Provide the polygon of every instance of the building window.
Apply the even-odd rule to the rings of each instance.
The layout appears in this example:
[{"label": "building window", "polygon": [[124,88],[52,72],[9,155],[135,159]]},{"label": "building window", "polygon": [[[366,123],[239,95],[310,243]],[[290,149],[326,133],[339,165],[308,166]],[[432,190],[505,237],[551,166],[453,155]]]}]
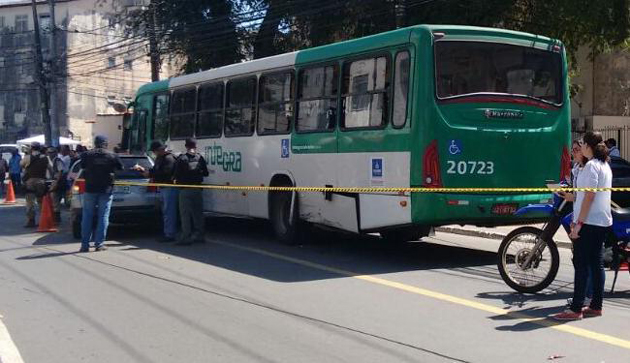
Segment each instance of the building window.
[{"label": "building window", "polygon": [[107,62],[107,67],[110,68],[114,68],[116,66],[116,62],[115,57],[108,57]]},{"label": "building window", "polygon": [[27,94],[24,92],[16,92],[13,97],[14,101],[14,113],[26,113],[27,109]]},{"label": "building window", "polygon": [[24,32],[28,31],[28,15],[16,15],[15,20],[15,29],[14,29],[16,33],[20,32]]},{"label": "building window", "polygon": [[133,70],[133,60],[131,59],[125,59],[124,61],[124,65],[123,69],[127,71],[129,71]]}]

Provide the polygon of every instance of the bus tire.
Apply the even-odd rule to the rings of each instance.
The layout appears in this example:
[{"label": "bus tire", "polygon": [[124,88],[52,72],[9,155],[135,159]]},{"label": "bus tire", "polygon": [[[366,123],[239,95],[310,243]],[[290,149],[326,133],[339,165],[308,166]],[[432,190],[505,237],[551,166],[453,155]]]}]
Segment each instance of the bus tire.
[{"label": "bus tire", "polygon": [[[297,195],[296,198],[295,203],[292,203],[292,196],[293,192],[270,192],[270,209],[269,214],[274,233],[277,239],[284,244],[289,245],[295,245],[299,243],[299,217]],[[293,212],[291,211],[293,207]]]}]

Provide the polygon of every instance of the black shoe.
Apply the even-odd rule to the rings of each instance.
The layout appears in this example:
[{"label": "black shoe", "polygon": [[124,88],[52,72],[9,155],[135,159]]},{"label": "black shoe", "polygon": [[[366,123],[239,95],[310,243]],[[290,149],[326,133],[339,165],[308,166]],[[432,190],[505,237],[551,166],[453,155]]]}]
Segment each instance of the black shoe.
[{"label": "black shoe", "polygon": [[60,212],[56,212],[54,215],[54,221],[57,223],[61,223],[61,214]]},{"label": "black shoe", "polygon": [[34,219],[30,219],[24,227],[25,228],[33,228],[37,227],[37,226]]},{"label": "black shoe", "polygon": [[95,248],[95,250],[96,252],[105,251],[108,249],[106,246],[102,245]]},{"label": "black shoe", "polygon": [[174,242],[177,240],[173,237],[162,237],[158,239],[158,242],[163,243],[167,243]]},{"label": "black shoe", "polygon": [[82,248],[84,247],[80,248],[79,253],[85,253],[89,252],[89,247],[87,248]]},{"label": "black shoe", "polygon": [[193,244],[189,241],[185,240],[186,241],[179,241],[175,243],[175,245],[180,246],[189,246]]}]

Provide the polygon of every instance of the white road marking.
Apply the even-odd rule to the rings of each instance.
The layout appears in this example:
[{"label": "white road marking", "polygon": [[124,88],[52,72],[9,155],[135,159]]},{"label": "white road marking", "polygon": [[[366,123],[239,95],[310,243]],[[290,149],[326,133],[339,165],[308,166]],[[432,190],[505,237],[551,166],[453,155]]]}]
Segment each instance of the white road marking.
[{"label": "white road marking", "polygon": [[24,363],[24,362],[17,348],[11,338],[7,329],[2,321],[2,315],[0,315],[0,362],[3,363]]}]

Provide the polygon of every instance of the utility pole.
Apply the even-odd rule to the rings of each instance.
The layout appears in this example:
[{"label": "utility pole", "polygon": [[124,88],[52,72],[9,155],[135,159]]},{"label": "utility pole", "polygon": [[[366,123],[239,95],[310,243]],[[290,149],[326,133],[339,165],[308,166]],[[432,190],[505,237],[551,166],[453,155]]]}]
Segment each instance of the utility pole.
[{"label": "utility pole", "polygon": [[150,57],[151,69],[151,78],[153,82],[160,81],[160,72],[161,64],[160,56],[158,50],[158,45],[156,31],[156,26],[157,20],[156,13],[156,9],[153,1],[150,1],[149,6],[148,32],[149,42]]},{"label": "utility pole", "polygon": [[46,89],[46,83],[44,75],[42,62],[43,62],[40,34],[39,22],[36,4],[36,0],[31,0],[34,28],[35,58],[36,76],[39,87],[40,94],[41,112],[42,120],[44,128],[45,144],[47,145],[51,145],[52,140],[50,119],[48,97],[48,93]]},{"label": "utility pole", "polygon": [[58,147],[59,142],[60,132],[57,108],[57,89],[56,85],[57,59],[56,24],[55,13],[55,0],[49,0],[51,30],[50,38],[51,44],[49,49],[50,61],[50,123],[52,142],[52,147]]}]

